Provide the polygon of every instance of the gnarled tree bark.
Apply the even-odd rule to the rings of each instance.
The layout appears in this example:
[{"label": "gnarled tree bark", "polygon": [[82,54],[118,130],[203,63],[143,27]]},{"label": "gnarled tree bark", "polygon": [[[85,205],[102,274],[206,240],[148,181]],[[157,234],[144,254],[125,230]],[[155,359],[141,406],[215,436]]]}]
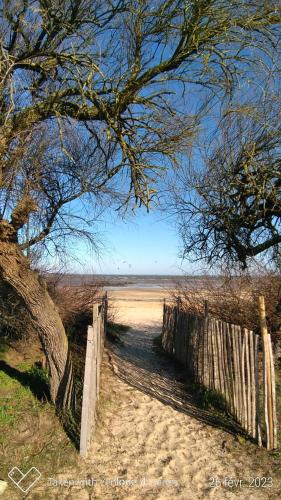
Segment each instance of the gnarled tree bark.
[{"label": "gnarled tree bark", "polygon": [[64,409],[71,408],[74,401],[73,370],[70,352],[67,338],[64,327],[56,307],[47,291],[46,285],[40,276],[35,271],[31,269],[28,260],[23,254],[16,243],[0,242],[0,278],[10,286],[20,298],[29,312],[35,328],[38,333],[43,350],[46,356],[50,374],[50,393],[51,399],[57,408]]}]

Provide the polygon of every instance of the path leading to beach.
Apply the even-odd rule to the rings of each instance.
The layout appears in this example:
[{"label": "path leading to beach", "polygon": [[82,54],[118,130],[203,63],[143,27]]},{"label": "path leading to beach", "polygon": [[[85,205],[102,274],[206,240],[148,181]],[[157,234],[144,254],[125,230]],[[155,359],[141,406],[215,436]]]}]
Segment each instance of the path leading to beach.
[{"label": "path leading to beach", "polygon": [[184,386],[181,375],[172,361],[163,356],[155,346],[154,338],[160,334],[162,318],[162,303],[146,295],[147,302],[140,302],[140,297],[128,293],[119,300],[115,297],[118,308],[118,321],[129,325],[131,329],[122,336],[123,344],[117,344],[110,350],[109,359],[113,371],[105,361],[103,373],[103,387],[101,396],[102,420],[98,427],[95,442],[87,464],[98,479],[95,488],[95,499],[172,499],[193,500],[211,498],[224,499],[245,498],[278,498],[273,489],[249,488],[250,477],[264,476],[264,472],[253,465],[248,454],[230,433],[216,427],[216,418],[209,412],[198,408]]}]

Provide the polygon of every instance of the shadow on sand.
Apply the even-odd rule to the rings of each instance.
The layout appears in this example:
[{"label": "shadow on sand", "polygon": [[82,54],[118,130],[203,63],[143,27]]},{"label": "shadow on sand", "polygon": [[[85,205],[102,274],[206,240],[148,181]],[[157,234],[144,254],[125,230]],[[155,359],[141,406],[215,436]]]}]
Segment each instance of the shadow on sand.
[{"label": "shadow on sand", "polygon": [[186,375],[181,367],[156,344],[155,339],[158,334],[149,332],[148,330],[141,331],[133,329],[122,335],[122,343],[109,346],[110,347],[114,362],[118,368],[118,376],[131,386],[156,399],[180,412],[184,413],[208,425],[219,428],[231,434],[245,434],[245,432],[228,414],[212,409],[207,409],[200,406],[200,400],[192,382],[188,380]]}]

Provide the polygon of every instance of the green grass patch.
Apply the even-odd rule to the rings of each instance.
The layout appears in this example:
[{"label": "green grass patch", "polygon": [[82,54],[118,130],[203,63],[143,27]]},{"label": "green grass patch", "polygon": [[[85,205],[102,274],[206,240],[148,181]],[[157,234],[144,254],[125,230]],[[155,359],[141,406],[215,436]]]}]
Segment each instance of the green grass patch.
[{"label": "green grass patch", "polygon": [[64,431],[61,423],[56,414],[55,409],[47,400],[39,400],[34,393],[34,384],[41,389],[47,385],[47,375],[45,371],[29,363],[21,363],[14,369],[2,361],[0,372],[0,426],[1,430],[0,441],[0,477],[8,482],[9,486],[5,498],[13,498],[16,492],[14,487],[8,479],[7,475],[10,469],[15,466],[24,471],[36,466],[40,471],[43,479],[62,472],[68,468],[77,465],[77,454],[74,445]]},{"label": "green grass patch", "polygon": [[33,401],[32,392],[30,387],[21,385],[22,384],[1,370],[0,371],[0,425],[6,433],[18,424],[21,417],[21,411],[25,408],[26,404],[30,406],[31,401],[34,408],[40,403],[35,398]]},{"label": "green grass patch", "polygon": [[25,372],[29,371],[32,368],[33,364],[29,361],[24,361],[22,362],[17,364],[16,367],[19,370]]},{"label": "green grass patch", "polygon": [[222,394],[214,390],[207,389],[203,387],[198,386],[198,400],[203,408],[206,409],[214,408],[212,409],[218,409],[223,412],[228,412],[228,406],[226,401]]},{"label": "green grass patch", "polygon": [[32,365],[27,371],[27,373],[34,382],[43,387],[44,385],[49,387],[49,377],[48,370],[46,369],[41,368],[36,365]]},{"label": "green grass patch", "polygon": [[1,343],[0,346],[0,359],[4,359],[5,355],[5,354],[8,350],[9,348],[7,344],[3,343]]}]

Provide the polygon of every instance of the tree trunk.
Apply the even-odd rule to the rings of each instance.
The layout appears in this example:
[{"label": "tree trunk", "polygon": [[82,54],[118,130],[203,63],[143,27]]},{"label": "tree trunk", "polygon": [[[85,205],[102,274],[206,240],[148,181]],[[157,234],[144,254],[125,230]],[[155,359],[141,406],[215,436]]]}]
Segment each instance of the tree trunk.
[{"label": "tree trunk", "polygon": [[48,293],[45,283],[35,271],[31,270],[28,260],[19,249],[17,244],[11,243],[0,242],[0,277],[13,288],[16,294],[20,297],[26,308],[29,312],[34,326],[38,334],[44,352],[46,356],[50,374],[50,391],[51,399],[57,407],[63,409],[70,408],[74,400],[73,373],[72,364],[66,333],[60,317],[56,308],[51,298]]}]

